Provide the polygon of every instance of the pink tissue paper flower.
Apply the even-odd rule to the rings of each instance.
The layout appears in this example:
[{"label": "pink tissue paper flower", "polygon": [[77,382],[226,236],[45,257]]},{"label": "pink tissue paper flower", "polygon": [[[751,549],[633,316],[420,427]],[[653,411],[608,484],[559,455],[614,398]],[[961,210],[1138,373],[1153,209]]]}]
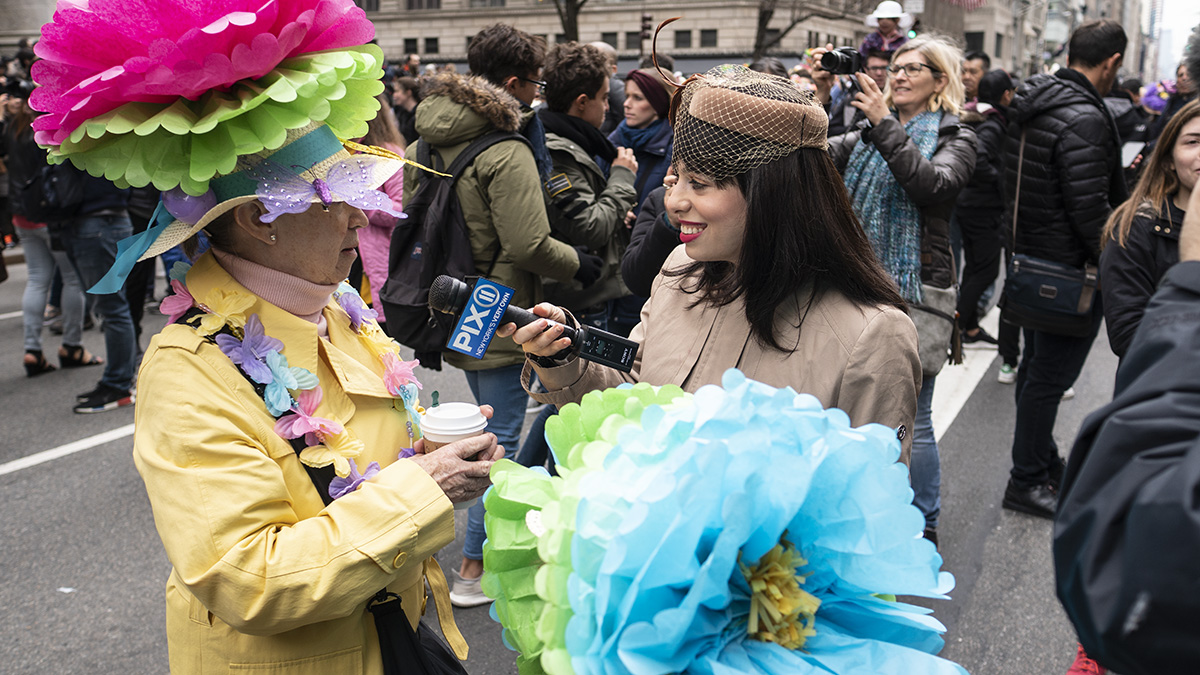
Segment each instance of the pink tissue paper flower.
[{"label": "pink tissue paper flower", "polygon": [[39,85],[31,97],[31,107],[49,113],[33,121],[38,144],[58,145],[84,122],[131,102],[171,104],[181,96],[195,101],[208,90],[226,88],[240,80],[261,78],[286,59],[307,53],[362,45],[374,38],[374,26],[352,0],[93,0],[86,2],[59,0],[52,22],[45,25],[34,52],[42,59],[33,65],[33,78]]}]

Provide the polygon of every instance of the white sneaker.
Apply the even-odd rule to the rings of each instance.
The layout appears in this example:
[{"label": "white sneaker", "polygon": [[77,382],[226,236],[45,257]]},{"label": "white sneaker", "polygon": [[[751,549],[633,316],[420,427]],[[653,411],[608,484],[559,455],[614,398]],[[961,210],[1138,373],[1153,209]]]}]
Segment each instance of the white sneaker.
[{"label": "white sneaker", "polygon": [[998,382],[1004,384],[1014,384],[1016,377],[1016,368],[1007,364],[1002,363],[1002,364],[999,370],[998,378]]},{"label": "white sneaker", "polygon": [[481,577],[473,579],[464,579],[458,572],[453,571],[454,579],[449,595],[451,602],[455,607],[466,608],[475,607],[491,603],[492,599],[486,596],[481,589]]},{"label": "white sneaker", "polygon": [[1063,394],[1061,400],[1070,400],[1072,399],[1077,395],[1073,387],[1069,387]]}]

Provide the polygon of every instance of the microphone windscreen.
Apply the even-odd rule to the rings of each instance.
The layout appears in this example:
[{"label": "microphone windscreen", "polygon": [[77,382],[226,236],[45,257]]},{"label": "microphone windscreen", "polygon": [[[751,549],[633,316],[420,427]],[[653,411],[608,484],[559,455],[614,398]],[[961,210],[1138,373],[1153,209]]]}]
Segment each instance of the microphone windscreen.
[{"label": "microphone windscreen", "polygon": [[461,281],[446,275],[438,275],[430,286],[429,299],[430,308],[443,313],[454,314],[461,310],[461,306],[455,307],[455,297],[463,295],[456,292],[458,286],[466,286]]},{"label": "microphone windscreen", "polygon": [[1200,25],[1197,25],[1193,30],[1184,51],[1184,62],[1193,83],[1200,82]]}]

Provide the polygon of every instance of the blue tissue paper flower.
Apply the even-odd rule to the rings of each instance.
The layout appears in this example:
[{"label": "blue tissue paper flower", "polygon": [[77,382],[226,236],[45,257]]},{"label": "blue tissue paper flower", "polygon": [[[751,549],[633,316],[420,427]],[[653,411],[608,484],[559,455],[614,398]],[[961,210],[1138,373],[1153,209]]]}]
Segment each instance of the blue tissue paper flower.
[{"label": "blue tissue paper flower", "polygon": [[[933,544],[921,537],[925,521],[915,506],[894,430],[876,424],[852,429],[844,411],[823,409],[814,397],[764,385],[730,369],[719,386],[704,386],[691,397],[645,408],[639,423],[618,428],[611,449],[594,439],[583,450],[552,446],[565,477],[537,477],[500,464],[493,468],[495,486],[487,496],[489,547],[494,560],[505,559],[504,539],[515,553],[531,539],[543,559],[569,536],[569,572],[560,583],[545,559],[529,562],[537,597],[546,602],[546,617],[532,633],[506,624],[507,634],[545,652],[517,659],[523,673],[604,674],[859,673],[960,675],[967,671],[939,657],[944,627],[923,608],[879,597],[897,595],[944,598],[954,584]],[[507,569],[483,585],[504,607],[530,601],[519,570]],[[505,501],[505,482],[519,480],[538,487],[539,497]],[[546,527],[572,512],[574,528]],[[562,616],[558,593],[569,599],[569,621]],[[607,455],[571,463],[592,451]]]}]

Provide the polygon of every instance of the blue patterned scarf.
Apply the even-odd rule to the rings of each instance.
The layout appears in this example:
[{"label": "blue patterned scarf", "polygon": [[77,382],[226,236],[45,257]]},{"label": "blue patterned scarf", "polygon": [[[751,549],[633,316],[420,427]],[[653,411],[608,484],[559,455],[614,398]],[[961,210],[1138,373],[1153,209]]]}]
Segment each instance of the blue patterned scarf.
[{"label": "blue patterned scarf", "polygon": [[[844,179],[855,209],[876,254],[885,270],[893,277],[906,301],[918,303],[923,300],[921,289],[921,218],[919,210],[893,175],[886,161],[874,146],[859,140],[849,159]],[[932,158],[936,148],[942,113],[925,111],[912,118],[904,127],[906,133],[926,159]]]}]

